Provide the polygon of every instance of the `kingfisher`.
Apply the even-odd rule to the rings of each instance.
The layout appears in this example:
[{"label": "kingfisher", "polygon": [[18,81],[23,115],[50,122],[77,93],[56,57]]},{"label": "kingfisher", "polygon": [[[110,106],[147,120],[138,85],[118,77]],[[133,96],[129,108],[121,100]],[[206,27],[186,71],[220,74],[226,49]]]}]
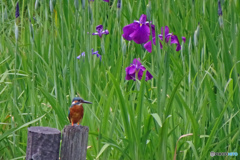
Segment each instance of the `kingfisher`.
[{"label": "kingfisher", "polygon": [[92,103],[83,99],[79,97],[75,97],[74,99],[73,97],[72,103],[69,110],[68,116],[69,120],[72,125],[73,126],[76,122],[79,126],[79,124],[81,121],[83,117],[84,113],[83,103],[89,104],[93,104]]}]

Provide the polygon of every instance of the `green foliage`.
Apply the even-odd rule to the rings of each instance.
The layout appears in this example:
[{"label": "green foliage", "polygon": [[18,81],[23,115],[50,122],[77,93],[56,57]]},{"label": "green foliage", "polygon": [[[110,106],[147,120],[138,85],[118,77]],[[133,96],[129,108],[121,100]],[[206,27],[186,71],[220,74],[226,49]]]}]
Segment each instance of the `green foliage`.
[{"label": "green foliage", "polygon": [[[240,117],[240,82],[239,78],[240,70],[240,4],[239,0],[221,1],[223,12],[223,26],[219,24],[218,8],[217,1],[199,1],[181,0],[157,1],[153,0],[129,1],[122,0],[122,8],[117,8],[117,0],[112,0],[108,3],[98,0],[91,2],[87,0],[79,0],[79,6],[75,7],[74,1],[61,0],[53,1],[54,12],[50,12],[49,1],[39,1],[35,10],[35,1],[19,0],[20,12],[20,17],[15,20],[15,12],[16,0],[9,1],[4,0],[0,2],[0,144],[0,159],[24,159],[27,142],[27,127],[34,126],[47,126],[62,130],[64,126],[69,124],[67,117],[72,97],[79,96],[94,103],[85,107],[84,117],[82,124],[90,127],[87,159],[175,159],[211,159],[210,152],[240,152],[240,133],[239,129]],[[160,34],[161,28],[167,25],[173,33],[179,37],[186,36],[186,43],[182,43],[182,51],[176,52],[176,45],[164,45],[162,50],[158,42],[151,53],[146,52],[141,45],[122,39],[122,28],[136,20],[145,13],[155,26],[156,33]],[[152,80],[125,81],[125,68],[131,64],[134,58],[140,58],[142,63],[154,77]],[[99,24],[103,25],[110,33],[101,37],[91,35]],[[99,51],[102,56],[102,61],[91,53],[92,48]],[[15,22],[19,31],[18,41],[15,40]],[[75,58],[84,51],[86,56],[79,59]]]}]

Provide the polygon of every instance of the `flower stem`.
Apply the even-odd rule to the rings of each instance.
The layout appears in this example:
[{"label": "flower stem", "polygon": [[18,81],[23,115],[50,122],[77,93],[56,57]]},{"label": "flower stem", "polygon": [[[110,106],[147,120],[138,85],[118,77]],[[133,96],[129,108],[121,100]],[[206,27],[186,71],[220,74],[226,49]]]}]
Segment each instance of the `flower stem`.
[{"label": "flower stem", "polygon": [[160,139],[161,143],[160,150],[159,150],[161,153],[161,159],[166,159],[167,155],[167,136],[168,132],[167,117],[169,116],[164,114],[163,115],[166,104],[167,93],[168,87],[169,81],[168,83],[169,75],[169,59],[170,61],[169,48],[167,52],[165,52],[164,63],[164,73],[162,89],[161,104],[161,112],[162,116],[160,116],[165,123],[162,128],[160,132],[161,140]]}]

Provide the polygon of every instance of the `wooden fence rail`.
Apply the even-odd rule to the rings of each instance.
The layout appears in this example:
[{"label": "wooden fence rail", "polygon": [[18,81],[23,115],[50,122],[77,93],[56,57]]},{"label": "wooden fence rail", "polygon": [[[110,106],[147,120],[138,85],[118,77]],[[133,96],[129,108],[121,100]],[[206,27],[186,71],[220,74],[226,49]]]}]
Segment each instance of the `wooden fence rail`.
[{"label": "wooden fence rail", "polygon": [[[31,127],[29,128],[28,129],[28,138],[26,156],[26,160],[59,160],[59,152],[61,136],[61,132],[58,129],[46,127]],[[60,159],[63,160],[85,160],[86,158],[87,147],[88,139],[88,135],[89,129],[87,126],[83,126],[77,125],[79,126],[65,126],[63,130],[62,137],[61,154]]]}]

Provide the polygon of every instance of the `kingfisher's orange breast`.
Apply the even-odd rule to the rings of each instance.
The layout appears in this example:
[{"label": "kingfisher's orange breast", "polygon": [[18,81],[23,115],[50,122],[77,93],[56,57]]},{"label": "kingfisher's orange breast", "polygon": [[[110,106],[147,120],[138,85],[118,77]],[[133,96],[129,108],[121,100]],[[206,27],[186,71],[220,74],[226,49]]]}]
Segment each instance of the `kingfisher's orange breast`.
[{"label": "kingfisher's orange breast", "polygon": [[81,122],[82,119],[84,114],[84,110],[82,104],[78,105],[75,105],[70,108],[70,113],[69,118],[70,122],[77,123]]}]

